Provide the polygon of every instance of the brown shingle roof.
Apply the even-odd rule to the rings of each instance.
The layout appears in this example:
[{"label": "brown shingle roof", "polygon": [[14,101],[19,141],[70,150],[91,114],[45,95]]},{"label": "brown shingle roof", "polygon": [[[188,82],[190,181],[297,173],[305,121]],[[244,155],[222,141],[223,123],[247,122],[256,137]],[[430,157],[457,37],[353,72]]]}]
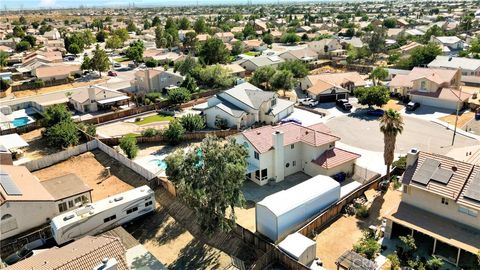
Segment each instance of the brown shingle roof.
[{"label": "brown shingle roof", "polygon": [[308,80],[312,83],[312,86],[316,84],[319,80],[336,86],[340,86],[344,83],[349,81],[353,82],[356,87],[360,86],[364,86],[366,84],[358,72],[347,72],[343,73],[329,73],[325,74],[311,75],[307,76]]},{"label": "brown shingle roof", "polygon": [[83,182],[75,173],[70,173],[65,175],[49,179],[41,182],[44,188],[52,195],[55,200],[59,200],[81,194],[93,190]]},{"label": "brown shingle roof", "polygon": [[334,148],[326,151],[316,159],[311,161],[314,163],[326,169],[330,169],[354,160],[360,157],[360,155],[355,153],[344,150],[338,148]]},{"label": "brown shingle roof", "polygon": [[41,67],[37,68],[35,73],[38,78],[42,78],[56,76],[60,76],[64,75],[69,76],[72,72],[76,72],[80,71],[80,66],[76,65],[74,65],[58,64],[60,65]]},{"label": "brown shingle roof", "polygon": [[6,268],[6,270],[23,270],[27,269],[44,270],[91,270],[100,265],[104,258],[114,258],[118,261],[117,270],[129,270],[125,255],[126,251],[119,238],[104,235],[99,237],[86,236],[63,247],[48,250]]}]

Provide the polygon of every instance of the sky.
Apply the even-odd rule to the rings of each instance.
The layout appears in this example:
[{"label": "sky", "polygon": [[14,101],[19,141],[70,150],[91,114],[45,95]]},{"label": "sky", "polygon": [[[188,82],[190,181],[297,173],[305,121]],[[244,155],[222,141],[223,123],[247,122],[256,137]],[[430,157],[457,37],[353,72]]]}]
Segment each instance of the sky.
[{"label": "sky", "polygon": [[[86,7],[125,7],[133,3],[138,7],[165,6],[181,6],[196,5],[197,0],[185,0],[181,1],[169,0],[105,0],[101,1],[95,0],[0,0],[0,9],[4,10],[5,8],[9,10],[33,9],[56,8],[76,8],[82,5]],[[238,4],[247,3],[247,0],[198,0],[199,5],[217,5]],[[253,4],[273,3],[277,3],[279,0],[252,0]],[[280,3],[287,2],[307,2],[304,0],[280,0]]]}]

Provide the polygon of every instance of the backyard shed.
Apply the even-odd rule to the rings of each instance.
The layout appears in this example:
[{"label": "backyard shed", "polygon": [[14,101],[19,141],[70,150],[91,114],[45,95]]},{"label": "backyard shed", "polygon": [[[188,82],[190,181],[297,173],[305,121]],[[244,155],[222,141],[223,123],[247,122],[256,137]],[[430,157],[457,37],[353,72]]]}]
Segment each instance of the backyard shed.
[{"label": "backyard shed", "polygon": [[267,197],[256,204],[256,230],[263,235],[275,242],[281,240],[286,236],[294,231],[298,226],[319,213],[340,198],[340,184],[330,177],[322,175],[318,175],[286,190],[282,190]]},{"label": "backyard shed", "polygon": [[315,260],[316,254],[316,242],[301,234],[297,232],[287,236],[283,241],[279,243],[278,247],[288,254],[301,263],[305,265],[309,265]]}]

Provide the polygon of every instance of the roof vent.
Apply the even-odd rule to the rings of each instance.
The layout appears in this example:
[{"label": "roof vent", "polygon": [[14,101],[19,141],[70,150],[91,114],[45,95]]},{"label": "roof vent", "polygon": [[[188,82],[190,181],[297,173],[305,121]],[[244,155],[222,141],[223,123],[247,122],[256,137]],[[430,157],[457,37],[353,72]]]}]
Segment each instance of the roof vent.
[{"label": "roof vent", "polygon": [[73,218],[74,218],[75,215],[74,214],[70,214],[66,216],[62,219],[65,221],[69,220]]},{"label": "roof vent", "polygon": [[123,196],[118,197],[114,198],[114,201],[117,202],[123,200]]},{"label": "roof vent", "polygon": [[453,172],[456,172],[458,168],[457,167],[456,165],[453,165],[451,169]]}]

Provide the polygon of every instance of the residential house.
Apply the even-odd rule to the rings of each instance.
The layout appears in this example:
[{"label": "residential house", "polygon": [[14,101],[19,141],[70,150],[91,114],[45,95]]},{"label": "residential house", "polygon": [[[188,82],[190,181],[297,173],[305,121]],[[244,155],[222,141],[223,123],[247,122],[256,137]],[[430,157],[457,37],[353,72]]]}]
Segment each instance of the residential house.
[{"label": "residential house", "polygon": [[396,40],[399,37],[405,33],[405,29],[403,28],[389,28],[387,31],[387,36],[388,38]]},{"label": "residential house", "polygon": [[266,126],[245,131],[235,136],[236,142],[242,145],[247,149],[249,156],[246,178],[251,180],[260,185],[265,185],[271,180],[277,182],[283,181],[285,177],[293,174],[297,172],[304,172],[312,177],[320,174],[329,176],[341,172],[351,175],[354,169],[354,162],[360,155],[337,148],[334,143],[341,138],[332,135],[326,126],[322,124],[306,127],[293,123],[288,123],[277,126]]},{"label": "residential house", "polygon": [[290,101],[278,98],[278,94],[274,92],[264,91],[253,85],[247,82],[245,82],[230,89],[218,94],[211,98],[205,103],[197,105],[195,109],[201,110],[206,117],[207,126],[212,128],[224,126],[233,127],[238,129],[251,126],[256,123],[263,122],[269,124],[275,124],[292,113],[294,107],[294,103]]},{"label": "residential house", "polygon": [[267,32],[268,30],[267,23],[264,21],[257,19],[256,19],[254,23],[254,27],[256,31]]},{"label": "residential house", "polygon": [[292,50],[288,50],[285,52],[280,54],[279,57],[283,58],[285,60],[298,60],[302,62],[307,63],[312,62],[318,60],[318,53],[314,50],[310,48],[304,48],[300,49]]},{"label": "residential house", "polygon": [[393,78],[389,85],[391,92],[399,94],[403,96],[407,96],[413,101],[421,104],[448,109],[455,110],[460,103],[460,107],[466,106],[466,104],[471,95],[467,93],[459,91],[461,76],[460,70],[435,69],[425,68],[415,68],[407,75],[399,74]]},{"label": "residential house", "polygon": [[366,83],[358,72],[347,72],[343,73],[328,73],[316,75],[309,75],[304,78],[300,79],[300,86],[303,91],[307,92],[309,96],[318,100],[321,102],[332,102],[338,99],[348,98],[349,93],[353,93],[353,90],[357,87],[365,86]]},{"label": "residential house", "polygon": [[130,269],[126,254],[127,250],[118,237],[104,235],[99,236],[85,236],[64,246],[58,248],[56,247],[46,250],[10,266],[5,269],[8,270],[41,269],[62,270],[74,269],[97,270],[126,270]]},{"label": "residential house", "polygon": [[280,64],[286,61],[285,60],[277,55],[267,56],[262,55],[262,56],[255,57],[248,59],[244,59],[236,62],[241,66],[248,72],[252,72],[256,70],[258,68],[265,66],[270,66],[274,68],[277,68],[279,64]]},{"label": "residential house", "polygon": [[44,33],[43,36],[44,37],[48,39],[49,40],[54,40],[61,39],[61,35],[59,31],[56,28],[52,30]]},{"label": "residential house", "polygon": [[92,85],[85,91],[78,92],[69,97],[69,103],[78,111],[83,113],[90,112],[95,112],[101,110],[110,110],[113,106],[117,108],[121,106],[128,105],[129,101],[129,97],[123,93],[113,90],[107,88],[102,86],[96,85]]},{"label": "residential house", "polygon": [[250,40],[246,40],[242,41],[242,45],[243,44],[246,51],[263,51],[267,49],[267,44],[266,44],[261,40],[257,39],[254,39]]},{"label": "residential house", "polygon": [[321,39],[323,40],[313,41],[308,43],[308,48],[315,50],[319,55],[324,56],[336,56],[345,54],[345,50],[343,50],[342,46],[339,41],[340,40],[334,39]]},{"label": "residential house", "polygon": [[422,47],[425,45],[415,42],[411,42],[409,43],[404,45],[399,48],[401,54],[409,54],[414,50],[420,47]]},{"label": "residential house", "polygon": [[[8,238],[45,224],[52,218],[61,212],[79,207],[82,204],[91,201],[90,189],[79,178],[65,178],[60,182],[47,180],[47,184],[42,183],[23,166],[2,165],[0,173],[2,184],[0,187],[0,234],[2,239]],[[62,205],[66,202],[66,208]],[[53,191],[52,195],[49,191]]]},{"label": "residential house", "polygon": [[81,76],[82,72],[79,65],[57,64],[58,65],[47,66],[43,66],[39,67],[32,71],[32,75],[36,76],[39,79],[45,82],[65,81],[70,77],[76,74]]},{"label": "residential house", "polygon": [[179,40],[183,42],[184,40],[185,42],[186,34],[189,32],[196,32],[193,30],[179,30],[178,32]]},{"label": "residential house", "polygon": [[149,58],[153,59],[157,61],[161,64],[168,64],[171,62],[176,62],[184,59],[185,55],[181,53],[170,51],[166,49],[159,49],[153,48],[144,51],[144,57],[145,59]]},{"label": "residential house", "polygon": [[222,42],[226,43],[230,43],[234,38],[234,34],[231,32],[218,32],[214,34],[214,37],[219,39],[223,41]]},{"label": "residential house", "polygon": [[364,45],[363,41],[358,37],[353,37],[351,38],[345,38],[341,40],[341,43],[344,48],[347,48],[348,44],[349,45],[355,48],[362,48]]},{"label": "residential house", "polygon": [[453,53],[463,50],[464,46],[464,41],[459,38],[455,36],[443,36],[441,37],[431,36],[430,41],[434,43],[439,45],[442,49],[443,53],[447,55]]},{"label": "residential house", "polygon": [[430,68],[438,68],[454,70],[460,69],[463,76],[480,76],[480,59],[465,58],[446,56],[437,56],[436,59],[429,63],[428,66]]},{"label": "residential house", "polygon": [[237,77],[244,78],[245,76],[246,71],[243,67],[238,64],[237,64],[231,63],[233,64],[229,64],[221,65],[228,70],[229,70],[230,74]]},{"label": "residential house", "polygon": [[10,48],[15,49],[17,43],[21,41],[21,39],[20,38],[16,38],[12,37],[12,38],[0,40],[0,44],[1,46],[5,46]]},{"label": "residential house", "polygon": [[438,256],[459,268],[466,269],[478,265],[477,256],[480,250],[480,167],[475,165],[457,160],[444,156],[412,149],[407,155],[407,168],[402,177],[403,192],[400,204],[386,217],[387,221],[385,231],[385,238],[396,239],[400,236],[407,235],[412,235],[419,247],[423,247],[433,255]]},{"label": "residential house", "polygon": [[166,71],[161,68],[155,68],[151,69],[140,70],[134,73],[134,80],[131,81],[131,84],[136,91],[146,92],[159,91],[163,91],[166,87],[173,86],[178,86],[184,81],[184,77],[178,73],[170,71]]}]

